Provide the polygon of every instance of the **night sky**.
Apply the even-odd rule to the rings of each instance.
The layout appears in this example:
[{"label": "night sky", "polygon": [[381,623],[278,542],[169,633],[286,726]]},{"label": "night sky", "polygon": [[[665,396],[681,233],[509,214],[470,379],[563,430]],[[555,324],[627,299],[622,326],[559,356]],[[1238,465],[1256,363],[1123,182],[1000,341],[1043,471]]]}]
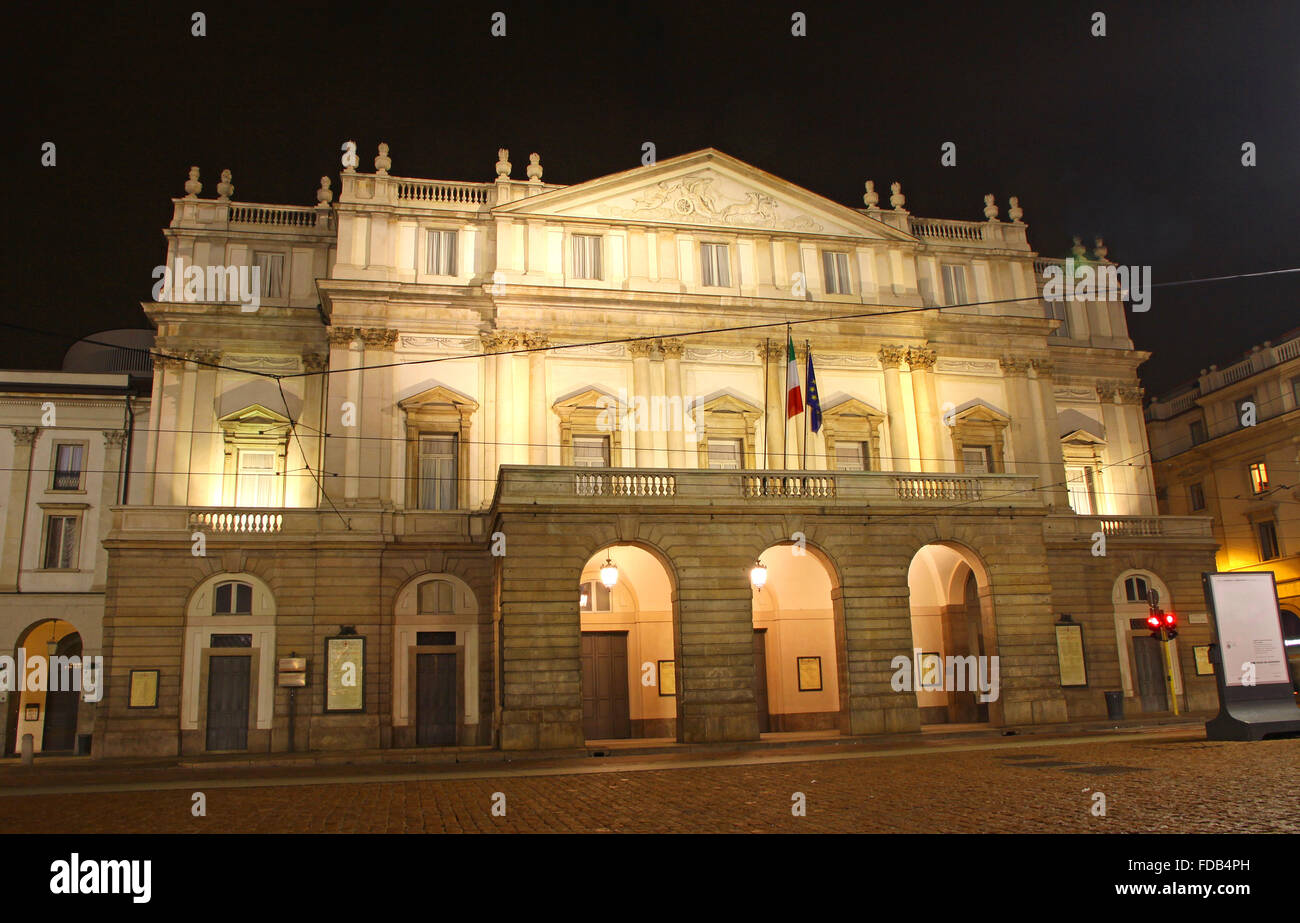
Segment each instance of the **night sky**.
[{"label": "night sky", "polygon": [[[711,146],[844,204],[859,208],[866,178],[884,193],[898,179],[913,215],[980,220],[984,193],[994,193],[1005,219],[1008,195],[1019,195],[1033,247],[1047,256],[1066,256],[1073,236],[1104,236],[1114,262],[1151,266],[1155,283],[1300,266],[1300,4],[1295,2],[1061,3],[722,4],[352,3],[344,6],[193,1],[189,4],[54,5],[7,14],[11,138],[5,146],[9,269],[2,320],[55,331],[60,338],[5,331],[0,367],[57,367],[69,342],[105,328],[147,326],[140,305],[166,252],[162,232],[192,163],[202,167],[203,197],[212,197],[222,168],[234,171],[235,200],[310,205],[321,174],[338,175],[341,142],[356,140],[363,171],[369,171],[378,141],[389,142],[396,176],[491,181],[498,147],[509,147],[518,179],[531,151],[540,152],[547,182],[571,184],[638,165],[643,141],[655,142],[660,159]],[[1300,273],[1155,290],[1149,313],[1129,316],[1135,345],[1155,354],[1141,370],[1148,391],[1156,393],[1300,324]],[[792,11],[807,13],[807,38],[790,36]],[[957,166],[940,167],[940,144],[957,143]],[[190,36],[194,9],[207,13],[207,37]],[[494,10],[507,13],[507,37],[489,35]],[[41,167],[41,144],[57,143],[57,166]],[[1091,36],[1093,10],[1106,12],[1106,38]],[[1241,166],[1243,141],[1257,145],[1257,167]]]}]

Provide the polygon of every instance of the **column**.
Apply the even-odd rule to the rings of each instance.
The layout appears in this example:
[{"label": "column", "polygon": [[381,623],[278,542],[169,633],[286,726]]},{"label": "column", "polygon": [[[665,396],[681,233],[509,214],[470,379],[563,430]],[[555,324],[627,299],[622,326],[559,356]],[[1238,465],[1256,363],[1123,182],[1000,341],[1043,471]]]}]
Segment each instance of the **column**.
[{"label": "column", "polygon": [[358,404],[359,414],[357,431],[360,456],[360,470],[359,497],[403,503],[406,497],[386,496],[393,471],[393,415],[396,409],[392,397],[394,347],[399,331],[389,328],[363,328],[360,333],[364,347],[362,367],[376,367],[363,373],[366,378]]},{"label": "column", "polygon": [[169,356],[154,358],[155,376],[160,369],[164,377],[163,384],[159,391],[159,402],[150,406],[151,427],[156,433],[156,452],[153,462],[153,485],[152,502],[156,505],[173,505],[177,500],[176,480],[184,477],[177,465],[175,458],[177,429],[182,425],[179,420],[181,387],[183,374],[184,360]]},{"label": "column", "polygon": [[900,376],[900,365],[906,355],[906,348],[899,346],[882,346],[878,354],[884,373],[886,408],[890,437],[891,458],[889,470],[898,471],[906,471],[911,470],[907,445],[906,426]]},{"label": "column", "polygon": [[219,439],[215,431],[217,366],[220,361],[220,352],[206,349],[192,354],[197,366],[195,374],[195,391],[189,423],[191,447],[188,453],[190,476],[185,501],[187,505],[219,505],[221,501],[222,454],[213,450]]},{"label": "column", "polygon": [[[498,427],[497,422],[495,387],[496,361],[495,355],[498,333],[491,331],[481,331],[479,335],[482,348],[483,398],[481,402],[481,415],[482,425],[479,429],[479,438],[483,445],[482,467],[478,483],[485,491],[489,482],[495,480],[498,454],[496,448]],[[472,492],[471,496],[478,496]]]},{"label": "column", "polygon": [[1115,515],[1132,515],[1134,507],[1133,501],[1134,481],[1132,477],[1132,469],[1126,461],[1133,452],[1126,435],[1116,401],[1119,386],[1119,382],[1102,380],[1096,382],[1095,387],[1101,403],[1102,419],[1106,434],[1105,470],[1102,475],[1109,495],[1109,506]]},{"label": "column", "polygon": [[680,339],[659,340],[659,350],[664,362],[665,383],[667,411],[665,417],[667,429],[668,467],[673,468],[689,467],[684,438],[685,416],[684,391],[681,367],[681,361],[684,351],[684,342]]},{"label": "column", "polygon": [[786,352],[784,345],[773,341],[768,341],[758,347],[764,362],[766,402],[765,436],[766,442],[766,458],[761,464],[769,469],[780,470],[784,468],[782,429],[785,419],[784,380]]},{"label": "column", "polygon": [[197,376],[196,353],[190,352],[185,355],[185,360],[180,366],[180,392],[177,405],[177,413],[170,427],[175,430],[170,469],[174,473],[169,480],[171,487],[168,503],[174,505],[187,505],[192,469],[191,449],[193,442],[195,393]]},{"label": "column", "polygon": [[528,353],[529,417],[529,441],[528,462],[532,465],[547,465],[548,453],[547,382],[546,367],[547,353],[543,348],[550,345],[548,337],[540,333],[525,334],[525,346],[536,351]]},{"label": "column", "polygon": [[0,556],[0,592],[13,592],[17,590],[19,568],[21,563],[21,548],[23,525],[27,511],[28,487],[31,477],[30,466],[35,443],[39,436],[39,427],[15,427],[11,429],[14,444],[5,517],[5,527],[2,556]]},{"label": "column", "polygon": [[321,475],[324,492],[334,499],[343,500],[347,495],[347,471],[351,440],[347,437],[356,429],[342,427],[343,404],[351,400],[354,383],[354,354],[352,348],[358,329],[349,327],[334,327],[329,330],[328,337],[330,347],[329,368],[336,371],[324,381],[322,428],[326,432]]},{"label": "column", "polygon": [[142,504],[150,505],[155,502],[155,484],[156,480],[158,432],[163,398],[164,380],[166,376],[165,362],[155,357],[153,365],[149,423],[143,466],[144,470],[137,475],[143,482],[139,489]]},{"label": "column", "polygon": [[920,467],[923,472],[940,472],[944,470],[938,427],[937,397],[932,370],[937,358],[936,351],[931,348],[908,348],[907,359],[910,367],[920,455]]},{"label": "column", "polygon": [[95,564],[91,592],[103,592],[106,581],[108,551],[102,543],[111,530],[113,517],[112,508],[117,502],[123,449],[125,442],[125,432],[118,430],[106,430],[102,432],[104,442],[104,461],[102,466],[101,487],[98,509],[98,541],[95,547]]},{"label": "column", "polygon": [[1029,360],[1003,357],[1000,361],[1005,380],[1011,419],[1012,442],[1015,449],[1015,474],[1039,476],[1039,487],[1048,484],[1046,469],[1040,465],[1041,455],[1038,450],[1039,430],[1034,420],[1028,386]]},{"label": "column", "polygon": [[1153,466],[1142,408],[1143,390],[1139,385],[1125,385],[1118,388],[1117,393],[1120,403],[1119,412],[1124,421],[1128,437],[1126,444],[1130,447],[1125,456],[1137,455],[1139,449],[1142,454],[1132,460],[1132,474],[1136,495],[1132,498],[1131,505],[1135,515],[1154,516],[1158,514],[1153,473]]},{"label": "column", "polygon": [[353,329],[347,349],[347,372],[346,401],[348,406],[340,410],[344,422],[341,431],[345,446],[344,465],[344,498],[349,501],[356,500],[361,494],[359,477],[361,473],[361,436],[363,421],[363,385],[364,347],[360,329]]},{"label": "column", "polygon": [[500,466],[516,463],[517,459],[515,446],[516,436],[514,425],[513,386],[513,364],[510,352],[519,345],[518,333],[507,331],[498,331],[494,344],[495,409],[496,429],[496,467],[488,473],[493,482],[497,479]]},{"label": "column", "polygon": [[643,340],[630,343],[628,349],[633,358],[633,384],[635,396],[632,404],[635,442],[635,458],[637,467],[653,467],[653,443],[649,425],[651,405],[650,396],[650,358],[652,347],[651,341]]},{"label": "column", "polygon": [[1035,370],[1038,398],[1041,445],[1046,449],[1045,481],[1043,486],[1052,485],[1043,492],[1055,508],[1069,510],[1068,491],[1065,484],[1066,476],[1058,422],[1059,416],[1055,400],[1053,376],[1054,365],[1051,361],[1035,359],[1032,363]]}]

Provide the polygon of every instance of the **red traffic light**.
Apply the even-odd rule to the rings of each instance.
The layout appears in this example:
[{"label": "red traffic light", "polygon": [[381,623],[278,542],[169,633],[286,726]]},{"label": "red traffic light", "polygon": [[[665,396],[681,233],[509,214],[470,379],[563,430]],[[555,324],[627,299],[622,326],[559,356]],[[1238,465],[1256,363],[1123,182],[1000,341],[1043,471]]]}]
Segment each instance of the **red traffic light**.
[{"label": "red traffic light", "polygon": [[1166,612],[1164,615],[1164,627],[1168,629],[1173,629],[1177,627],[1177,618],[1175,613],[1171,612]]},{"label": "red traffic light", "polygon": [[1161,629],[1162,625],[1160,617],[1153,612],[1147,619],[1146,621],[1151,631],[1158,631]]}]

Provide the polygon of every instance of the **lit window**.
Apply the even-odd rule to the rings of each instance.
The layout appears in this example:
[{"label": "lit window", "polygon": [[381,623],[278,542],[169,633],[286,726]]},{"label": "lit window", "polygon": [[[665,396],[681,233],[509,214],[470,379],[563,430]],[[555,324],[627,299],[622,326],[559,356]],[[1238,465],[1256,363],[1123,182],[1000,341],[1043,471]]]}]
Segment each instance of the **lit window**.
[{"label": "lit window", "polygon": [[848,254],[844,252],[823,251],[822,256],[825,285],[825,291],[830,294],[851,294]]},{"label": "lit window", "polygon": [[843,471],[863,471],[867,470],[870,454],[866,444],[862,442],[852,442],[844,443],[836,442],[835,447],[835,458],[836,470]]},{"label": "lit window", "polygon": [[603,279],[601,258],[602,248],[602,238],[594,235],[573,235],[573,257],[574,275],[575,279],[594,280],[599,280]]},{"label": "lit window", "polygon": [[708,467],[712,469],[741,469],[742,451],[742,439],[709,439],[707,444],[708,462]]},{"label": "lit window", "polygon": [[1148,582],[1143,577],[1135,576],[1125,579],[1125,599],[1129,602],[1140,602],[1144,603],[1148,601],[1149,587]]},{"label": "lit window", "polygon": [[457,508],[457,435],[453,434],[420,435],[418,453],[419,505],[420,509],[451,510]]},{"label": "lit window", "polygon": [[730,287],[729,266],[729,247],[725,244],[701,243],[702,282],[703,286],[724,287]]},{"label": "lit window", "polygon": [[1250,465],[1250,474],[1252,490],[1256,494],[1260,494],[1268,490],[1269,483],[1266,463],[1261,461]]},{"label": "lit window", "polygon": [[260,451],[240,450],[237,477],[237,505],[251,507],[268,507],[273,505],[273,500],[275,481],[275,453],[270,451]]},{"label": "lit window", "polygon": [[967,303],[966,274],[964,266],[944,263],[941,267],[945,301],[945,305],[957,305]]},{"label": "lit window", "polygon": [[255,253],[255,264],[259,270],[261,295],[265,297],[277,297],[281,296],[285,258],[283,253]]},{"label": "lit window", "polygon": [[428,237],[427,272],[432,275],[457,276],[457,232],[444,230],[429,230]]},{"label": "lit window", "polygon": [[580,600],[586,600],[580,604],[580,610],[584,612],[611,612],[611,590],[599,581],[591,581],[581,585]]},{"label": "lit window", "polygon": [[252,586],[246,583],[234,581],[217,584],[214,595],[214,614],[250,614],[252,610]]},{"label": "lit window", "polygon": [[573,436],[573,465],[583,467],[610,467],[610,440],[608,436]]},{"label": "lit window", "polygon": [[1271,560],[1280,556],[1275,521],[1260,521],[1256,524],[1259,541],[1260,555],[1261,561]]},{"label": "lit window", "polygon": [[78,490],[81,486],[82,462],[84,446],[80,444],[58,444],[55,451],[55,466],[53,486],[53,490]]},{"label": "lit window", "polygon": [[1077,515],[1093,515],[1095,511],[1095,495],[1094,474],[1092,466],[1066,467],[1067,490],[1070,506]]},{"label": "lit window", "polygon": [[1204,491],[1202,484],[1198,482],[1189,485],[1189,506],[1192,511],[1197,511],[1204,510],[1206,506]]},{"label": "lit window", "polygon": [[78,516],[52,515],[47,518],[45,554],[43,566],[48,569],[70,569],[75,566],[77,545]]}]

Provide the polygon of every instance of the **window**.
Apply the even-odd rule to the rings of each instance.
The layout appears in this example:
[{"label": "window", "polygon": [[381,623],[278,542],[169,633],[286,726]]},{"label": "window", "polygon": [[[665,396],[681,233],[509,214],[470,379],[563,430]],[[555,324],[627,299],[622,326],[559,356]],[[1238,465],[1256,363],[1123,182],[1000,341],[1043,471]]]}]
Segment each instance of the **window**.
[{"label": "window", "polygon": [[1068,497],[1071,508],[1078,515],[1093,515],[1096,511],[1094,473],[1091,466],[1078,466],[1076,467],[1066,467],[1066,477]]},{"label": "window", "polygon": [[456,631],[418,631],[416,635],[416,646],[456,646]]},{"label": "window", "polygon": [[275,453],[271,451],[260,451],[240,450],[237,477],[237,505],[252,507],[267,507],[272,505],[275,482]]},{"label": "window", "polygon": [[580,611],[585,612],[607,612],[611,610],[611,590],[598,581],[589,581],[581,585],[580,596]]},{"label": "window", "polygon": [[869,469],[870,453],[866,442],[836,442],[835,447],[835,466],[838,471],[864,471]]},{"label": "window", "polygon": [[285,256],[280,253],[254,253],[255,263],[259,270],[261,289],[261,295],[265,297],[280,297],[282,289]]},{"label": "window", "polygon": [[1195,420],[1190,424],[1189,429],[1192,445],[1198,445],[1206,440],[1206,430],[1204,420]]},{"label": "window", "polygon": [[1257,522],[1256,526],[1259,540],[1260,558],[1262,562],[1279,557],[1279,548],[1275,522],[1271,520]]},{"label": "window", "polygon": [[420,435],[418,451],[419,509],[450,510],[457,508],[457,435],[453,434]]},{"label": "window", "polygon": [[976,474],[990,474],[992,454],[990,446],[963,446],[962,451],[963,469],[965,473]]},{"label": "window", "polygon": [[72,569],[76,562],[78,517],[67,515],[53,515],[47,517],[46,541],[43,565],[45,569]]},{"label": "window", "polygon": [[210,647],[215,648],[252,648],[252,634],[219,634],[215,633],[210,636]]},{"label": "window", "polygon": [[573,451],[573,465],[583,467],[610,467],[610,441],[609,436],[582,436],[574,435],[572,439]]},{"label": "window", "polygon": [[716,439],[710,438],[707,446],[708,456],[708,467],[712,469],[741,469],[742,451],[743,440],[739,439]]},{"label": "window", "polygon": [[1292,379],[1291,383],[1293,394],[1293,406],[1300,407],[1300,376]]},{"label": "window", "polygon": [[55,451],[55,468],[52,490],[79,490],[81,486],[82,463],[84,448],[84,444],[57,444]]},{"label": "window", "polygon": [[573,235],[573,267],[574,277],[578,279],[599,280],[603,279],[601,258],[602,250],[602,237],[593,235]]},{"label": "window", "polygon": [[1192,511],[1197,511],[1204,510],[1206,506],[1204,491],[1202,483],[1198,482],[1190,484],[1188,490],[1189,506]]},{"label": "window", "polygon": [[1139,576],[1131,576],[1125,580],[1124,584],[1125,590],[1125,598],[1127,602],[1136,602],[1145,603],[1148,601],[1149,587],[1147,580]]},{"label": "window", "polygon": [[822,251],[822,256],[825,285],[825,291],[830,294],[851,294],[848,254],[844,252]]},{"label": "window", "polygon": [[1267,469],[1265,461],[1255,463],[1251,464],[1249,469],[1252,489],[1255,494],[1260,494],[1266,492],[1269,486]]},{"label": "window", "polygon": [[431,614],[450,613],[454,611],[453,600],[453,589],[452,584],[444,580],[432,580],[419,586],[419,612],[423,614]]},{"label": "window", "polygon": [[228,581],[217,585],[215,589],[213,613],[218,615],[229,614],[252,614],[252,585],[236,581]]},{"label": "window", "polygon": [[966,280],[965,267],[960,265],[944,264],[941,266],[945,305],[952,305],[963,304],[967,302]]},{"label": "window", "polygon": [[429,230],[428,238],[427,272],[432,275],[457,276],[457,232],[445,230]]},{"label": "window", "polygon": [[729,268],[729,249],[727,244],[701,243],[702,282],[703,286],[724,287],[730,287]]}]

